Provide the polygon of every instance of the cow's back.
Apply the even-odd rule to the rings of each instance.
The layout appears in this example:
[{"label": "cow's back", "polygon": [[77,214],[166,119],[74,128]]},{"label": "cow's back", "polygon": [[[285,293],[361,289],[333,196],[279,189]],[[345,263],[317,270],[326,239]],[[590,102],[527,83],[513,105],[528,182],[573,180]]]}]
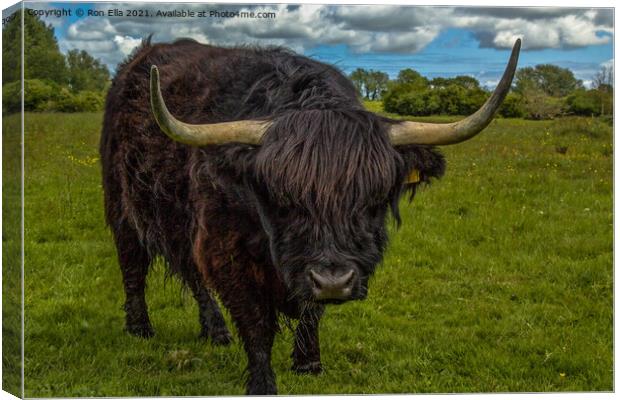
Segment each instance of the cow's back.
[{"label": "cow's back", "polygon": [[209,115],[203,112],[208,106],[212,79],[208,78],[210,65],[225,57],[227,50],[201,45],[192,41],[182,41],[175,44],[150,45],[147,41],[119,68],[107,96],[102,134],[100,145],[106,218],[109,225],[127,224],[137,231],[141,240],[155,253],[166,253],[165,248],[187,239],[191,223],[188,195],[189,191],[188,162],[194,149],[174,142],[162,133],[152,117],[149,92],[149,73],[151,65],[157,65],[161,71],[162,91],[173,114],[189,122],[197,123],[208,122]]}]

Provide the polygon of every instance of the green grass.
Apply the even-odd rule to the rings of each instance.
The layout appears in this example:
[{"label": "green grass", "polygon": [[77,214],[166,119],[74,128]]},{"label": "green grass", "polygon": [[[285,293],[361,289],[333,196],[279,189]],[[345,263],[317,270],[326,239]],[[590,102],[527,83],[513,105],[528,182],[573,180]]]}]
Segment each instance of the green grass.
[{"label": "green grass", "polygon": [[2,331],[2,389],[19,397],[22,396],[21,377],[21,337],[21,312],[22,308],[21,277],[21,159],[21,126],[18,118],[14,118],[12,124],[3,126],[2,149],[2,172],[3,176],[2,199],[3,204],[2,215]]},{"label": "green grass", "polygon": [[[272,354],[280,394],[335,393],[402,393],[613,390],[612,323],[612,168],[611,127],[587,119],[579,120],[581,128],[572,133],[564,121],[538,122],[500,119],[492,123],[482,135],[461,145],[444,148],[448,169],[445,178],[420,191],[412,204],[402,201],[403,227],[391,230],[391,245],[371,284],[368,300],[329,307],[320,328],[324,373],[318,377],[298,376],[289,371],[293,336],[287,329],[277,336]],[[238,338],[230,348],[217,348],[198,340],[197,308],[189,294],[183,294],[176,279],[164,280],[164,267],[158,264],[149,277],[147,299],[157,336],[146,342],[123,333],[123,291],[111,235],[103,222],[98,143],[102,114],[27,114],[26,119],[26,283],[25,392],[27,397],[199,395],[242,394],[245,356]],[[5,132],[13,132],[19,120],[16,115],[4,119]]]}]

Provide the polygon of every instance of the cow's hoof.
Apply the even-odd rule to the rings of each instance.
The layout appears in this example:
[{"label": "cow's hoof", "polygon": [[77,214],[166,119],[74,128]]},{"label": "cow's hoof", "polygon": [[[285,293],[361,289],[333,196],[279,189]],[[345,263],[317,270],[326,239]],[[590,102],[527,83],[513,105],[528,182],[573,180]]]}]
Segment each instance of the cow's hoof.
[{"label": "cow's hoof", "polygon": [[299,374],[308,374],[317,375],[322,372],[322,365],[320,361],[314,361],[301,364],[293,364],[291,369],[295,372]]},{"label": "cow's hoof", "polygon": [[277,390],[274,373],[268,365],[266,367],[254,369],[254,372],[249,375],[246,387],[246,395],[277,395]]},{"label": "cow's hoof", "polygon": [[261,383],[248,386],[246,390],[246,395],[254,396],[259,395],[277,395],[277,389],[275,383],[271,383],[265,382],[266,383]]},{"label": "cow's hoof", "polygon": [[155,333],[152,327],[148,324],[142,324],[138,325],[126,325],[126,331],[132,335],[138,337],[146,339],[153,337]]}]

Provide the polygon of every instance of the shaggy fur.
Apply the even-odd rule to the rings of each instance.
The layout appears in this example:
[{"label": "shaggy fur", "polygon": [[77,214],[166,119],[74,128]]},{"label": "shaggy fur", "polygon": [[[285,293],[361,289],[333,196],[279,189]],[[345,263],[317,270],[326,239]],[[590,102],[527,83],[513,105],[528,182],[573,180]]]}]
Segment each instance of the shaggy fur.
[{"label": "shaggy fur", "polygon": [[[352,267],[357,273],[352,299],[363,299],[367,294],[367,284],[386,247],[386,217],[390,209],[398,221],[398,198],[408,189],[413,197],[417,184],[404,184],[406,175],[414,168],[420,170],[423,183],[444,173],[444,158],[432,148],[420,146],[392,147],[386,134],[392,121],[364,110],[352,85],[337,69],[280,48],[219,48],[182,40],[172,44],[143,44],[118,70],[107,98],[101,145],[106,218],[114,234],[126,293],[126,328],[131,333],[146,337],[153,335],[144,298],[145,277],[153,257],[162,256],[171,270],[187,284],[199,303],[202,334],[218,343],[228,343],[230,336],[219,309],[207,287],[215,290],[231,314],[248,354],[248,394],[276,393],[275,378],[269,361],[279,313],[299,320],[293,352],[293,369],[302,373],[318,373],[321,369],[317,327],[325,304],[314,301],[307,279],[307,267],[313,266],[336,271]],[[273,121],[260,146],[234,144],[194,148],[171,141],[157,126],[151,114],[149,98],[149,70],[152,64],[160,68],[163,95],[172,114],[183,121],[196,124],[247,119],[263,119]]]}]

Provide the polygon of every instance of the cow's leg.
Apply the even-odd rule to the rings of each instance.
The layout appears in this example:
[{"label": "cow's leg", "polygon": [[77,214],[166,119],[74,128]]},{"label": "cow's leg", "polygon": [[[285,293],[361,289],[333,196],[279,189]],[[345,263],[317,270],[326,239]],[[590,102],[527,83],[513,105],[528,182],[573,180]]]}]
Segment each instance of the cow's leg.
[{"label": "cow's leg", "polygon": [[[251,256],[241,247],[242,239],[236,231],[226,231],[225,235],[220,235],[217,242],[207,243],[203,231],[199,231],[195,239],[193,253],[200,271],[217,291],[223,303],[229,311],[234,322],[248,358],[246,389],[247,395],[262,395],[277,394],[275,375],[271,367],[271,353],[277,328],[277,301],[284,291],[284,287],[278,286],[278,279],[275,269],[268,266],[255,264]],[[214,223],[214,232],[210,233],[210,239],[217,231],[218,224]]]},{"label": "cow's leg", "polygon": [[219,293],[224,303],[229,310],[243,343],[248,359],[246,389],[247,395],[256,395],[277,394],[275,375],[271,367],[271,352],[277,327],[276,311],[268,296],[262,294],[259,284],[249,275],[223,274],[217,280]]},{"label": "cow's leg", "polygon": [[126,298],[124,307],[126,314],[126,330],[133,335],[145,338],[153,337],[154,333],[149,319],[145,297],[146,278],[151,260],[146,249],[141,244],[135,231],[124,223],[120,226],[114,229],[114,233],[119,262],[123,277],[123,281]]},{"label": "cow's leg", "polygon": [[213,343],[217,345],[228,345],[231,341],[232,337],[227,327],[219,306],[207,288],[204,286],[196,268],[192,266],[192,272],[188,279],[188,283],[198,304],[199,310],[199,319],[201,327],[200,337],[206,338],[210,337]]},{"label": "cow's leg", "polygon": [[[257,310],[254,304],[247,304],[249,307],[245,316],[241,317],[244,320],[236,320],[248,359],[248,378],[246,384],[246,394],[251,395],[260,395],[277,394],[275,375],[271,367],[271,352],[277,327],[275,312],[267,307]],[[253,318],[252,313],[258,311],[259,318]]]},{"label": "cow's leg", "polygon": [[324,310],[324,306],[315,306],[317,307],[308,308],[303,311],[295,333],[295,341],[292,356],[293,361],[292,370],[301,374],[319,374],[322,370],[320,358],[319,327],[319,322]]}]

